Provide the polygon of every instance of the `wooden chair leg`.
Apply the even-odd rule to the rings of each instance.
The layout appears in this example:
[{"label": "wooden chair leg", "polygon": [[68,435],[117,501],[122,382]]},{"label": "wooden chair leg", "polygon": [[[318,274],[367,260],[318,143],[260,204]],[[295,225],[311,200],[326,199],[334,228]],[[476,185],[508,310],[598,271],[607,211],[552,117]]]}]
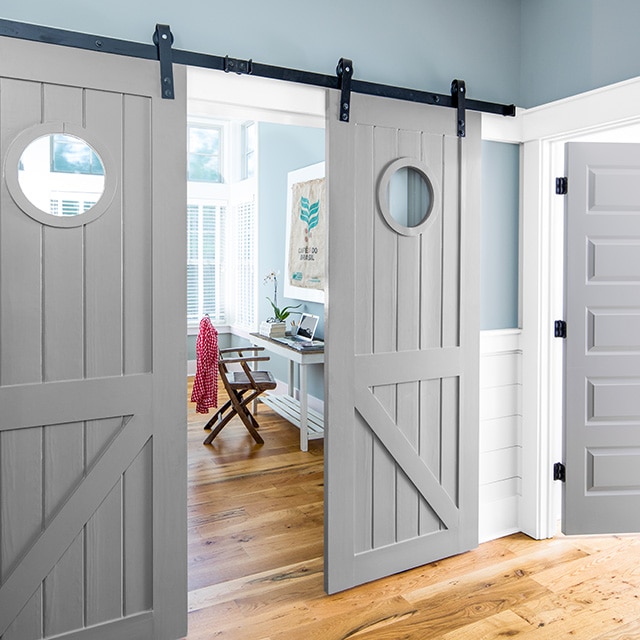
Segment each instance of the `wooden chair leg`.
[{"label": "wooden chair leg", "polygon": [[251,400],[253,396],[251,396],[241,402],[238,402],[235,408],[239,418],[258,444],[264,444],[264,441],[256,429],[257,422],[247,407],[247,405]]},{"label": "wooden chair leg", "polygon": [[209,445],[220,432],[225,425],[230,421],[234,414],[230,414],[216,426],[206,438],[202,444]]},{"label": "wooden chair leg", "polygon": [[252,421],[256,421],[250,413],[243,411],[239,411],[238,414],[243,423],[254,439],[258,444],[265,444],[263,439],[256,429]]},{"label": "wooden chair leg", "polygon": [[[244,392],[230,392],[229,401],[217,412],[207,424],[204,429],[211,428],[218,418],[218,423],[202,444],[209,445],[234,416],[238,415],[249,432],[258,444],[264,444],[264,440],[257,431],[259,425],[248,409],[246,405],[254,399],[259,393],[251,393],[247,398],[243,398]],[[223,414],[227,411],[226,415]]]},{"label": "wooden chair leg", "polygon": [[[203,428],[204,430],[208,430],[212,428],[217,422],[225,417],[225,412],[232,408],[232,404],[231,400],[228,400],[223,406],[216,411],[216,412],[206,424]],[[245,392],[244,390],[239,392],[235,392],[241,402],[242,398]],[[234,412],[233,409],[229,415],[229,419],[233,416]]]},{"label": "wooden chair leg", "polygon": [[260,396],[262,392],[260,391],[255,391],[247,398],[242,403],[245,408],[246,414],[251,421],[255,429],[259,429],[260,425],[255,417],[248,408],[258,396]]},{"label": "wooden chair leg", "polygon": [[246,406],[253,398],[255,394],[250,394],[248,398],[241,399],[236,396],[231,398],[231,400],[238,415],[254,439],[259,444],[264,444],[264,441],[256,429],[252,421],[256,421],[255,420],[248,410]]},{"label": "wooden chair leg", "polygon": [[227,401],[222,407],[218,409],[208,422],[204,425],[204,430],[208,430],[212,428],[214,424],[218,421],[231,406],[231,402]]}]

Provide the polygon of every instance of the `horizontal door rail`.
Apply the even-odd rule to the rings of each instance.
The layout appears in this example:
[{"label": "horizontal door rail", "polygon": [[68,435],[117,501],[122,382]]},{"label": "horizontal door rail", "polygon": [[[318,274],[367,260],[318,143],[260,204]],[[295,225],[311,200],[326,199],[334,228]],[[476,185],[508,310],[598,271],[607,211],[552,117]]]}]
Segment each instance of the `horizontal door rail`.
[{"label": "horizontal door rail", "polygon": [[[159,50],[156,45],[123,40],[8,20],[0,19],[0,36],[10,37],[145,59],[158,60]],[[178,64],[244,74],[326,88],[339,89],[341,80],[339,75],[328,75],[257,63],[250,60],[241,60],[184,50],[172,49],[172,61]],[[458,107],[457,98],[452,95],[441,94],[363,81],[353,79],[349,85],[352,92],[452,108]],[[515,116],[516,106],[482,101],[466,98],[464,107],[469,110],[508,116]]]}]

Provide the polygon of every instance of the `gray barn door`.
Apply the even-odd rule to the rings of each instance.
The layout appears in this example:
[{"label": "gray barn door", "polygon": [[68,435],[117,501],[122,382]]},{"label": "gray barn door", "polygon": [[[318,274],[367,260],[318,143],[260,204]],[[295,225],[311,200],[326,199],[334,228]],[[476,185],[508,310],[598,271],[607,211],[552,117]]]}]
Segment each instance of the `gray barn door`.
[{"label": "gray barn door", "polygon": [[[177,100],[161,100],[158,63],[4,38],[0,40],[0,149],[3,171],[0,189],[0,637],[4,640],[28,640],[52,637],[79,640],[177,638],[186,633],[186,599],[185,266],[185,90],[184,69],[176,67]],[[72,181],[76,171],[89,178],[89,187]],[[101,173],[98,156],[104,171],[104,194],[97,185]],[[79,144],[77,139],[87,140],[95,155]]]},{"label": "gray barn door", "polygon": [[337,121],[339,94],[330,91],[327,117],[329,208],[329,292],[327,344],[325,501],[326,589],[333,592],[467,550],[478,544],[478,487],[479,197],[480,115],[468,113],[467,138],[457,139],[455,111],[373,97],[352,96],[350,124]]},{"label": "gray barn door", "polygon": [[568,191],[566,209],[565,317],[567,324],[564,383],[564,428],[566,475],[563,506],[563,531],[570,534],[640,532],[640,144],[571,143],[567,145]]}]

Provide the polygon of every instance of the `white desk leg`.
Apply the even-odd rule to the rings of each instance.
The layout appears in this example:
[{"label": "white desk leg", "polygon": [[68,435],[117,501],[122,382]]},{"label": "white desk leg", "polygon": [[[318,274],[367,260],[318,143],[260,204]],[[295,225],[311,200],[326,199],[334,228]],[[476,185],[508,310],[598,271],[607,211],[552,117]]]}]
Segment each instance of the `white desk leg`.
[{"label": "white desk leg", "polygon": [[307,383],[307,367],[302,364],[299,365],[300,373],[300,447],[302,451],[308,451],[308,429],[307,418],[308,406]]},{"label": "white desk leg", "polygon": [[288,383],[288,395],[295,398],[294,381],[294,364],[293,360],[289,360]]}]

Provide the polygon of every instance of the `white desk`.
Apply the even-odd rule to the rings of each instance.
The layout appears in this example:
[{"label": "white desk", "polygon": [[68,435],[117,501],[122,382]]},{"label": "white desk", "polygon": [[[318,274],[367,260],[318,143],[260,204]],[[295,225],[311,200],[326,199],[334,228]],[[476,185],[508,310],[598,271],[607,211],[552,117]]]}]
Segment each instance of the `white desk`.
[{"label": "white desk", "polygon": [[[300,429],[300,447],[302,451],[308,451],[308,440],[324,437],[324,420],[323,415],[308,407],[307,370],[307,365],[314,364],[320,364],[324,362],[324,349],[304,350],[298,350],[256,333],[251,333],[250,338],[252,345],[262,347],[273,353],[289,360],[288,389],[287,395],[263,394],[260,399],[264,403]],[[294,364],[298,364],[300,381],[299,400],[295,398],[294,381]]]}]

